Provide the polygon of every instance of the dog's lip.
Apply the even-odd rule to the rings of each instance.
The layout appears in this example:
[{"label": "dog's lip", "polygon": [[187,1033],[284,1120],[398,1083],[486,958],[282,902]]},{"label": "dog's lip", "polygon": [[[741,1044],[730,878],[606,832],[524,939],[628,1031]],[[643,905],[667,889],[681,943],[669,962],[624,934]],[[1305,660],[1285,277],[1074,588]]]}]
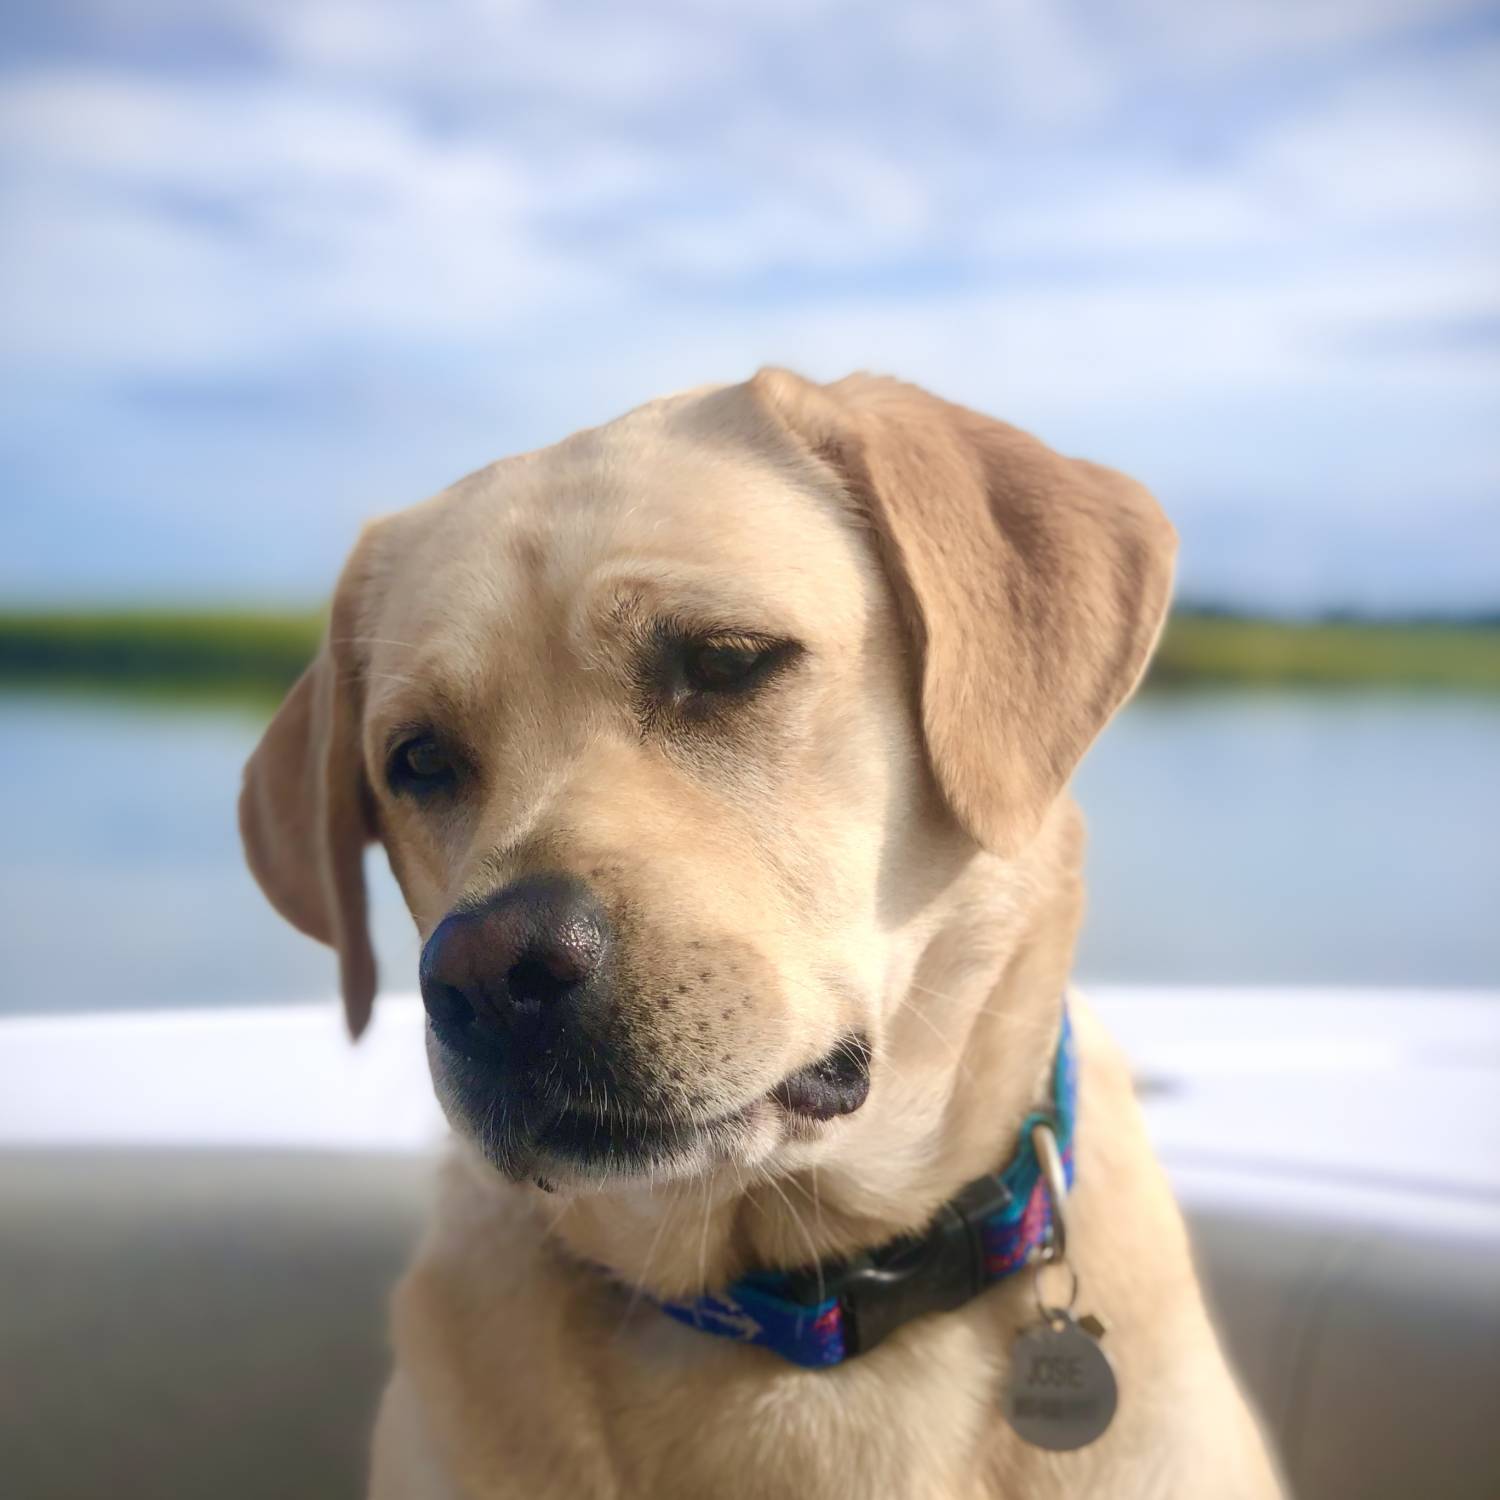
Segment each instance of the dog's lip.
[{"label": "dog's lip", "polygon": [[825,1054],[787,1076],[770,1091],[769,1098],[790,1114],[820,1122],[852,1113],[863,1105],[869,1093],[872,1051],[868,1038],[860,1032],[843,1038]]},{"label": "dog's lip", "polygon": [[[545,1100],[503,1089],[505,1119],[495,1119],[494,1080],[474,1071],[478,1060],[457,1053],[458,1077],[438,1071],[439,1095],[452,1122],[507,1176],[547,1182],[591,1178],[601,1170],[609,1174],[707,1162],[751,1147],[752,1140],[768,1144],[765,1133],[777,1119],[795,1139],[861,1107],[868,1093],[871,1050],[865,1036],[853,1033],[812,1062],[797,1068],[738,1104],[722,1110],[653,1108],[613,1099],[602,1109],[581,1097]],[[476,1088],[491,1101],[487,1110],[471,1091]]]},{"label": "dog's lip", "polygon": [[553,1112],[532,1136],[535,1148],[551,1156],[573,1161],[618,1153],[630,1156],[655,1156],[683,1150],[724,1130],[750,1122],[762,1100],[760,1096],[723,1113],[703,1116],[665,1112],[635,1111],[599,1111],[564,1107]]},{"label": "dog's lip", "polygon": [[772,1087],[729,1109],[712,1115],[584,1110],[563,1106],[536,1133],[535,1144],[544,1151],[567,1157],[590,1156],[613,1148],[643,1155],[685,1147],[730,1129],[751,1123],[766,1103],[805,1121],[821,1122],[854,1112],[864,1103],[869,1091],[870,1045],[862,1033],[846,1037],[816,1060],[791,1072]]}]

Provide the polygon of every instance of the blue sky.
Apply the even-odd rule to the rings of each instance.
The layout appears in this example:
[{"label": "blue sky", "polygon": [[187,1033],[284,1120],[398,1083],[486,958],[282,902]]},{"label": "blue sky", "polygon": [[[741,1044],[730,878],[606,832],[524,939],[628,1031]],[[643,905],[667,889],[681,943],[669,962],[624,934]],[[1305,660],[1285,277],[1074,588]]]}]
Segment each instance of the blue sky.
[{"label": "blue sky", "polygon": [[1282,609],[1491,609],[1500,606],[1500,10],[1453,0],[1144,0],[998,3],[482,4],[475,0],[60,0],[5,10],[0,95],[0,588],[5,599],[311,600],[325,593],[361,517],[414,501],[491,458],[546,442],[663,391],[785,362],[821,378],[869,367],[893,372],[1032,428],[1056,446],[1124,467],[1156,488],[1184,533],[1182,593],[1198,600]]}]

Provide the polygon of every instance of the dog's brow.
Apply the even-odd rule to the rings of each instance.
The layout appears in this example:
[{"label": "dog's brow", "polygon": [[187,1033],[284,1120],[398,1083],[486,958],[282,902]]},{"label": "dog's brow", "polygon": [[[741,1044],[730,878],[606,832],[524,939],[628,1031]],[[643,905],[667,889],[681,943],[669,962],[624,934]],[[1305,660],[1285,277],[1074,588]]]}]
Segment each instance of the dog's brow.
[{"label": "dog's brow", "polygon": [[446,728],[462,723],[462,709],[457,699],[444,685],[425,678],[375,672],[368,675],[376,685],[383,680],[398,685],[373,695],[368,712],[368,721],[373,743],[382,750],[387,750],[393,737],[417,727],[430,726]]},{"label": "dog's brow", "polygon": [[707,631],[737,630],[777,637],[797,636],[798,630],[773,609],[719,569],[668,562],[642,561],[604,571],[582,590],[569,612],[566,628],[570,644],[584,657],[597,650],[602,638],[613,638],[645,628],[652,622],[665,619],[676,620]]}]

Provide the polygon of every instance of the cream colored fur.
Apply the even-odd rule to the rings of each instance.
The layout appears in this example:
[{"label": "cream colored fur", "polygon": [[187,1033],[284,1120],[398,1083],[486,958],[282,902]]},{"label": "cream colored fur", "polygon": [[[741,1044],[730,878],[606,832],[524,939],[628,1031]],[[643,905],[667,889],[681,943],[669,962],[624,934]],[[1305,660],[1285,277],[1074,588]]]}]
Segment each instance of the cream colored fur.
[{"label": "cream colored fur", "polygon": [[[424,937],[455,904],[534,870],[567,870],[602,893],[628,954],[621,1003],[687,1111],[747,1108],[742,1127],[643,1177],[555,1173],[555,1192],[503,1178],[460,1138],[426,1239],[395,1300],[396,1369],[377,1424],[371,1494],[377,1500],[581,1497],[1245,1497],[1277,1495],[1275,1472],[1205,1316],[1180,1216],[1145,1136],[1125,1062],[1075,995],[1081,1094],[1071,1251],[1086,1308],[1104,1317],[1122,1394],[1116,1423],[1095,1445],[1066,1456],[1031,1450],[1006,1427],[999,1404],[1012,1336],[1034,1316],[1033,1275],[1018,1275],[957,1311],[913,1322],[866,1356],[818,1373],[672,1323],[650,1301],[720,1286],[749,1267],[801,1265],[916,1229],[964,1183],[1009,1158],[1024,1113],[1042,1103],[1081,911],[1082,824],[1064,789],[1077,759],[1140,677],[1168,602],[1171,529],[1137,485],[912,388],[861,376],[823,388],[773,370],[746,384],[671,397],[547,450],[502,462],[367,530],[339,588],[325,647],[251,759],[241,813],[251,865],[283,915],[339,949],[352,1029],[365,1024],[374,987],[358,853],[380,838]],[[706,730],[641,719],[627,659],[644,621],[663,615],[797,639],[807,648],[795,671]],[[388,792],[380,769],[393,729],[420,721],[462,740],[476,767],[460,803],[437,817]],[[873,1042],[871,1094],[857,1113],[818,1125],[786,1116],[769,1091],[856,1029]]]}]

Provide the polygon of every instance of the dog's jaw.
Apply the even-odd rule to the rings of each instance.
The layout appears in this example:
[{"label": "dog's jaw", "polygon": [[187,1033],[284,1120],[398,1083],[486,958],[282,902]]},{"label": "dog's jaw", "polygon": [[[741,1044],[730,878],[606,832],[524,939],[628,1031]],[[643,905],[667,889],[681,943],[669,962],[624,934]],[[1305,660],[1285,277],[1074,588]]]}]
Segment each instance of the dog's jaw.
[{"label": "dog's jaw", "polygon": [[[681,1299],[721,1286],[754,1267],[790,1269],[849,1254],[917,1229],[962,1185],[1006,1160],[1025,1113],[1044,1097],[1080,913],[1077,861],[1082,854],[1076,810],[1062,807],[1022,868],[977,860],[948,894],[949,918],[919,944],[898,1000],[871,1044],[869,1098],[858,1112],[821,1121],[779,1110],[754,1158],[736,1154],[676,1180],[559,1186],[559,1196],[544,1200],[542,1224],[567,1258],[607,1267],[613,1279],[663,1299]],[[1022,908],[1005,896],[1020,874],[1035,896]]]}]

